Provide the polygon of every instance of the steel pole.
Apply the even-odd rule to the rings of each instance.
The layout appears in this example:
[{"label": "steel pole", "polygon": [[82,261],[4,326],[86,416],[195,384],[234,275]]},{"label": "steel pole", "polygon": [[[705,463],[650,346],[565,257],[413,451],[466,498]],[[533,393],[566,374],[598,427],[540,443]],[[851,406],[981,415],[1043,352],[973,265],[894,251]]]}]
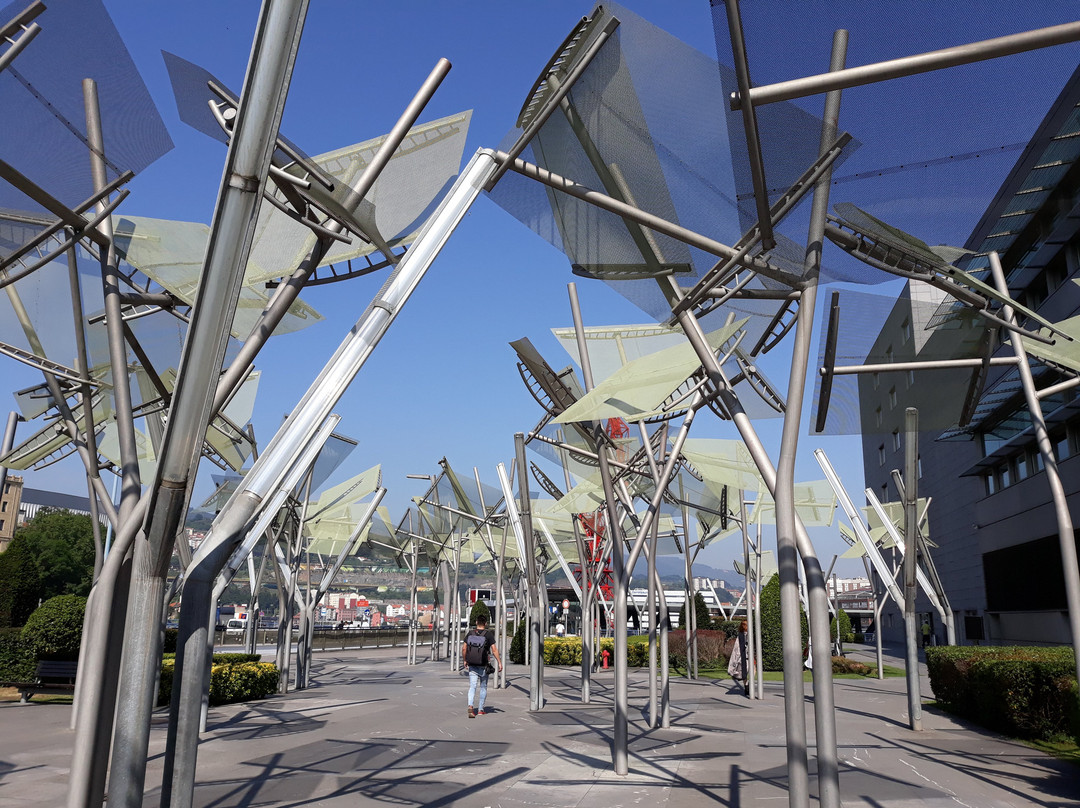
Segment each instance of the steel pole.
[{"label": "steel pole", "polygon": [[903,561],[905,634],[906,646],[906,676],[910,730],[922,731],[922,719],[917,634],[916,598],[918,593],[917,572],[917,553],[915,543],[915,534],[917,530],[917,483],[918,433],[918,410],[908,407],[905,411],[905,466],[904,505],[905,523],[904,538],[906,550]]},{"label": "steel pole", "polygon": [[[628,775],[628,684],[627,599],[628,577],[624,562],[625,543],[616,505],[616,500],[602,425],[598,423],[593,427],[600,473],[606,503],[607,533],[610,537],[613,571],[616,583],[613,595],[614,675],[613,745],[612,752],[614,772],[618,775]],[[592,372],[577,293],[576,284],[570,283],[568,289],[580,363],[587,392],[594,387]],[[638,536],[642,544],[647,536]]]},{"label": "steel pole", "polygon": [[[1059,544],[1070,624],[1071,640],[1078,671],[1080,671],[1080,568],[1078,564],[1073,523],[1064,489],[1061,480],[1028,360],[1027,353],[1021,339],[1016,335],[1010,335],[1010,341],[1018,361],[1017,365],[1039,450],[1043,459],[1047,482],[1051,492],[1058,528]],[[999,257],[996,252],[991,252],[989,256],[994,282],[999,292],[1007,296],[1009,291]],[[1002,312],[1002,318],[1015,323],[1015,316],[1011,306],[1004,306]]]},{"label": "steel pole", "polygon": [[[754,106],[799,98],[975,62],[1080,40],[1080,22],[1068,23],[872,64],[751,88],[748,95]],[[737,109],[739,105],[738,96],[732,96],[732,108]]]}]

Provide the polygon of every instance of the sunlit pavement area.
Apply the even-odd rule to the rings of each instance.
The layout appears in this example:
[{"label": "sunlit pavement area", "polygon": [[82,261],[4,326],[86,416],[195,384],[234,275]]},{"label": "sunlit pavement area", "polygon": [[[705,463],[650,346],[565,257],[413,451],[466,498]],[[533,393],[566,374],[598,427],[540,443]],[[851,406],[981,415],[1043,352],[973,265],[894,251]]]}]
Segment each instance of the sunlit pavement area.
[{"label": "sunlit pavement area", "polygon": [[[466,717],[467,678],[450,672],[447,661],[404,667],[404,648],[316,655],[312,688],[257,702],[213,708],[199,752],[196,806],[220,808],[270,806],[708,806],[787,805],[784,722],[781,683],[766,683],[764,702],[750,702],[727,681],[672,679],[671,729],[647,730],[647,675],[631,670],[630,775],[617,777],[610,768],[610,672],[595,675],[593,704],[581,705],[578,670],[550,667],[545,674],[546,705],[540,713],[529,713],[528,668],[511,664],[508,689],[488,691],[488,714],[471,720]],[[969,806],[973,808],[1080,805],[1080,770],[928,708],[921,734],[908,730],[904,678],[835,681],[844,806]],[[0,803],[7,807],[64,805],[71,740],[69,704],[0,704]],[[166,716],[159,712],[154,721],[146,805],[158,806]],[[855,650],[855,658],[872,661],[870,650]],[[807,723],[813,739],[813,710],[807,709]]]}]

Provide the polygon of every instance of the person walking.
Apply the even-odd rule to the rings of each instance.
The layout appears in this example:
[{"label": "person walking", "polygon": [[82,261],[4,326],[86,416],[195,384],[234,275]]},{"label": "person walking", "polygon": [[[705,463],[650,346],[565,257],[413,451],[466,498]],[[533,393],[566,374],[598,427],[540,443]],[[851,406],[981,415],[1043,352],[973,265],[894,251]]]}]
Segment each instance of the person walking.
[{"label": "person walking", "polygon": [[736,682],[742,686],[744,693],[749,693],[748,684],[748,671],[747,644],[748,622],[744,620],[740,623],[739,630],[732,648],[728,666],[728,672]]},{"label": "person walking", "polygon": [[[468,669],[470,684],[468,695],[468,718],[485,715],[484,707],[487,693],[488,676],[496,670],[489,662],[492,657],[498,664],[498,669],[502,671],[503,665],[495,641],[494,631],[487,629],[487,618],[480,614],[476,621],[476,628],[467,634],[462,647],[462,656]],[[473,703],[479,685],[479,704],[474,710]]]}]

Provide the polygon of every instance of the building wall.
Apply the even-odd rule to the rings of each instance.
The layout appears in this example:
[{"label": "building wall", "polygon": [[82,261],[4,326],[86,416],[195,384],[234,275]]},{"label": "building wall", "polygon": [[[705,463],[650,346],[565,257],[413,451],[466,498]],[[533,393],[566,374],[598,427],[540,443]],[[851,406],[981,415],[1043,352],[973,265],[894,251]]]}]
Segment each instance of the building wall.
[{"label": "building wall", "polygon": [[18,516],[23,487],[23,480],[21,476],[9,474],[6,479],[3,488],[0,492],[0,552],[6,550],[12,539],[19,522]]}]

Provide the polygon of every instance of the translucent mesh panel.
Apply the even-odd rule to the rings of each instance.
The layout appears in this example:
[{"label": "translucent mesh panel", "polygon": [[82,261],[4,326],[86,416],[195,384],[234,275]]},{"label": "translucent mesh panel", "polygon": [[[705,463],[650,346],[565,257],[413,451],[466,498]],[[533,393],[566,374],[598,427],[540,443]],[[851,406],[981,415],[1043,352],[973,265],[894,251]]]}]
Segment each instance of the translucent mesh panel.
[{"label": "translucent mesh panel", "polygon": [[[522,158],[727,244],[735,243],[751,219],[740,211],[733,155],[745,162],[745,144],[730,140],[725,80],[731,82],[731,71],[722,74],[715,62],[618,6],[603,4],[621,23],[567,96],[573,112],[555,111],[523,154]],[[619,293],[660,321],[670,317],[670,310],[655,281],[634,279],[670,272],[686,287],[717,261],[715,257],[653,232],[643,233],[620,218],[517,175],[508,174],[493,191],[493,198],[509,212],[567,254],[579,274],[605,278]],[[778,182],[802,173],[816,157],[820,125],[804,112],[780,106],[774,116],[770,150],[782,143],[787,152],[773,163]],[[519,129],[504,140],[504,145],[518,139]],[[693,110],[694,120],[688,125],[686,110]],[[791,270],[801,276],[801,259]]]},{"label": "translucent mesh panel", "polygon": [[315,499],[310,502],[308,508],[308,521],[313,522],[338,515],[349,507],[365,498],[375,491],[381,480],[381,466],[376,466],[349,478],[324,491]]},{"label": "translucent mesh panel", "polygon": [[[643,420],[662,413],[659,408],[700,366],[698,357],[690,343],[684,340],[678,344],[628,362],[598,384],[585,396],[555,419],[559,424],[619,417],[634,420]],[[736,322],[705,336],[714,351],[729,340],[745,323]]]},{"label": "translucent mesh panel", "polygon": [[221,509],[235,491],[242,479],[242,474],[213,474],[211,477],[216,487],[213,493],[197,507],[201,510],[205,510],[215,513]]},{"label": "translucent mesh panel", "polygon": [[[789,102],[782,102],[758,107],[756,113],[760,144],[769,198],[772,203],[797,180],[805,170],[818,159],[822,119]],[[724,124],[730,150],[731,170],[741,217],[741,228],[744,232],[757,221],[756,208],[753,202],[753,183],[741,111],[731,110],[729,103],[721,103],[708,114],[726,117]],[[712,11],[722,97],[725,101],[739,90],[735,70],[726,64],[732,60],[731,41],[725,6],[722,2],[713,2]],[[858,143],[848,147],[834,166],[834,170],[855,151]],[[751,79],[755,78],[753,56],[751,52]]]},{"label": "translucent mesh panel", "polygon": [[335,433],[327,440],[313,465],[311,473],[311,491],[318,491],[334,472],[356,447],[356,441]]},{"label": "translucent mesh panel", "polygon": [[[842,366],[951,359],[969,359],[979,356],[986,331],[983,320],[971,313],[938,326],[931,325],[944,293],[923,284],[911,283],[900,299],[846,290],[840,293],[840,314],[835,365]],[[945,369],[834,376],[824,434],[885,434],[902,429],[903,409],[912,405],[920,410],[920,429],[940,430],[952,425],[959,418],[974,369]],[[822,306],[817,369],[823,367],[830,306]],[[822,377],[816,373],[813,420],[815,424],[820,400]]]},{"label": "translucent mesh panel", "polygon": [[[173,221],[124,216],[116,219],[114,225],[117,249],[126,262],[189,305],[193,303],[198,292],[210,227],[199,223]],[[233,336],[242,339],[249,335],[270,299],[257,284],[260,278],[265,279],[266,271],[249,262],[231,330]],[[323,318],[312,308],[301,300],[296,300],[275,330],[275,334],[297,331]]]},{"label": "translucent mesh panel", "polygon": [[[173,144],[147,89],[101,0],[53,0],[36,20],[42,31],[5,71],[0,72],[0,107],[5,111],[4,159],[64,204],[72,208],[93,194],[81,80],[88,77],[97,80],[108,178],[112,180],[128,169],[137,173],[172,148]],[[23,200],[7,185],[0,182],[0,207],[24,209]],[[28,5],[24,0],[15,0],[0,10],[0,19],[9,20]]]}]

